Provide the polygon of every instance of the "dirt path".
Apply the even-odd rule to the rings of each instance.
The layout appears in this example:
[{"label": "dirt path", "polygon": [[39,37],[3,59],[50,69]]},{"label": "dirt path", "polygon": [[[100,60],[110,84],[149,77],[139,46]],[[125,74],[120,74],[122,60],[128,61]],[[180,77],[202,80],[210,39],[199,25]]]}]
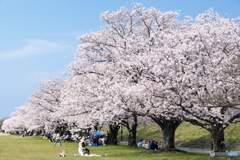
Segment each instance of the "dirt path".
[{"label": "dirt path", "polygon": [[0,136],[5,136],[10,135],[5,133],[0,132]]}]

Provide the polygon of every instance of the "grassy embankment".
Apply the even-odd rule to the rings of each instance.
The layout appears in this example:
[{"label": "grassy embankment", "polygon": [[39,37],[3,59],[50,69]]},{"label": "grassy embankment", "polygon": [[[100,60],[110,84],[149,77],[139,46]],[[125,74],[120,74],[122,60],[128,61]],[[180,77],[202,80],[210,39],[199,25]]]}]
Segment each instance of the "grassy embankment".
[{"label": "grassy embankment", "polygon": [[[175,140],[178,141],[190,141],[205,142],[209,142],[209,144],[211,140],[210,136],[210,133],[206,130],[200,127],[192,125],[193,124],[187,123],[183,123],[177,128],[175,136]],[[161,131],[158,126],[147,126],[139,125],[137,134],[137,138],[140,139],[156,139],[160,141],[162,137]],[[229,126],[225,131],[225,142],[230,143],[240,143],[240,123],[239,123]],[[126,129],[123,129],[123,136],[126,141],[127,133]]]}]

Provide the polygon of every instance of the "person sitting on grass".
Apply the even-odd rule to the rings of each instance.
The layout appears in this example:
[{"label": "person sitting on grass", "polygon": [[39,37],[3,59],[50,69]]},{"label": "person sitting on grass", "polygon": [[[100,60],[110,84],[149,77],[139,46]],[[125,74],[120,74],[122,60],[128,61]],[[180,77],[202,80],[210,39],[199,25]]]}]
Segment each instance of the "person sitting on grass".
[{"label": "person sitting on grass", "polygon": [[79,155],[84,156],[85,155],[89,155],[89,151],[90,152],[88,148],[86,148],[85,138],[84,137],[80,140],[79,144],[79,148],[78,149]]},{"label": "person sitting on grass", "polygon": [[159,143],[155,143],[158,145],[158,150],[162,150],[162,142],[160,141]]},{"label": "person sitting on grass", "polygon": [[105,138],[104,137],[100,137],[99,140],[99,144],[104,145],[105,145]]},{"label": "person sitting on grass", "polygon": [[157,145],[155,140],[152,140],[151,143],[149,143],[148,149],[153,150],[158,150],[158,145]]},{"label": "person sitting on grass", "polygon": [[151,142],[152,141],[147,141],[146,143],[141,146],[145,148],[148,149],[149,145]]},{"label": "person sitting on grass", "polygon": [[140,142],[136,145],[139,147],[143,147],[144,143],[145,145],[145,140],[140,140]]},{"label": "person sitting on grass", "polygon": [[93,145],[98,145],[99,144],[99,140],[98,142],[99,138],[97,135],[94,135],[93,140]]}]

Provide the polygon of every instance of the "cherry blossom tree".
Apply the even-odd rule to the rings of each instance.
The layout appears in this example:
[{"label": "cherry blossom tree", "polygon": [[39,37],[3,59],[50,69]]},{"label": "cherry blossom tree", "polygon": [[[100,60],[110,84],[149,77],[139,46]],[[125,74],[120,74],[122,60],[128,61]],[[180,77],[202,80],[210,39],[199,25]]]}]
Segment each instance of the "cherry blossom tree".
[{"label": "cherry blossom tree", "polygon": [[[77,56],[81,59],[73,63],[70,67],[74,74],[80,74],[80,72],[89,73],[99,73],[94,70],[99,64],[104,65],[109,65],[114,69],[111,74],[113,79],[120,84],[127,80],[128,83],[132,83],[132,85],[139,83],[141,74],[146,74],[148,68],[144,67],[144,63],[139,65],[140,61],[134,62],[134,58],[142,57],[148,59],[148,55],[155,53],[157,47],[162,46],[163,43],[160,37],[167,33],[180,23],[174,19],[179,14],[176,12],[170,12],[162,13],[154,8],[146,9],[138,4],[135,4],[131,9],[121,8],[119,11],[112,13],[107,12],[102,14],[101,18],[107,25],[100,31],[84,35],[78,38],[82,43],[78,46],[79,52]],[[125,110],[137,113],[134,108],[137,107],[138,111],[142,108],[138,105],[129,105],[124,105],[129,107]],[[141,112],[141,115],[146,115],[148,111],[144,108]],[[121,98],[126,101],[128,97]],[[137,67],[141,65],[141,69]],[[157,37],[158,41],[155,41]],[[164,116],[160,116],[161,119]],[[168,144],[163,146],[169,146]],[[169,119],[170,116],[166,117]],[[175,126],[174,132],[176,130]]]},{"label": "cherry blossom tree", "polygon": [[[40,86],[31,96],[28,103],[29,103],[30,107],[38,114],[32,117],[32,118],[35,122],[43,125],[45,130],[49,132],[49,131],[53,131],[57,129],[65,130],[68,126],[67,125],[63,120],[57,113],[57,111],[61,109],[60,107],[61,101],[61,89],[62,89],[64,85],[64,81],[63,81],[58,78],[52,78],[54,79],[43,81],[41,82]],[[30,113],[29,116],[33,116]]]},{"label": "cherry blossom tree", "polygon": [[[85,73],[83,72],[68,79],[66,87],[63,91],[64,92],[63,96],[62,111],[63,116],[65,115],[66,120],[70,124],[69,120],[73,121],[73,122],[78,124],[77,128],[83,127],[84,128],[95,128],[96,124],[101,126],[108,125],[110,130],[109,143],[112,144],[117,144],[117,134],[121,124],[127,126],[130,131],[129,121],[133,116],[126,111],[119,107],[115,100],[117,99],[114,91],[110,86],[112,85],[109,81],[109,76],[105,75],[105,70],[106,65],[100,65],[101,66],[95,68],[95,70],[91,70],[92,73]],[[129,143],[129,145],[136,145],[136,137],[134,143]]]},{"label": "cherry blossom tree", "polygon": [[24,116],[27,112],[26,107],[22,106],[21,107],[17,107],[13,113],[11,113],[11,117],[3,121],[2,129],[8,131],[8,132],[17,131],[25,131],[27,129],[26,120]]},{"label": "cherry blossom tree", "polygon": [[58,115],[60,115],[69,125],[71,130],[76,132],[80,130],[81,129],[93,128],[98,122],[93,118],[92,117],[91,113],[94,109],[99,107],[98,104],[94,103],[94,102],[98,96],[97,97],[98,93],[96,86],[94,89],[95,82],[93,81],[84,74],[80,75],[78,75],[71,77],[65,81],[66,85],[62,90],[62,97],[61,110],[58,111]]},{"label": "cherry blossom tree", "polygon": [[239,44],[240,40],[240,32],[239,21],[236,19],[231,20],[220,17],[217,13],[215,13],[210,9],[196,18],[192,23],[186,23],[189,26],[188,31],[183,32],[181,40],[182,44],[178,52],[182,52],[182,56],[176,62],[181,65],[181,80],[180,87],[183,92],[175,91],[175,93],[179,96],[177,104],[179,106],[189,115],[189,121],[206,129],[211,133],[213,148],[214,151],[225,151],[224,136],[224,129],[230,124],[235,121],[239,121],[240,112],[239,89],[240,72],[239,68],[240,50]]},{"label": "cherry blossom tree", "polygon": [[[145,60],[145,66],[149,66],[149,72],[147,79],[159,85],[154,88],[158,91],[153,95],[162,99],[162,103],[167,102],[168,106],[173,106],[177,109],[186,114],[181,114],[180,118],[202,127],[208,130],[212,137],[213,151],[225,151],[224,136],[224,129],[231,123],[239,121],[239,61],[239,22],[237,19],[231,20],[220,17],[210,9],[204,13],[198,16],[195,20],[191,19],[186,19],[184,26],[176,30],[171,30],[172,33],[163,35],[162,39],[168,42],[162,47],[158,48],[158,52],[162,53],[161,61],[153,63],[160,58],[156,57],[148,65]],[[148,86],[147,88],[152,88]]]},{"label": "cherry blossom tree", "polygon": [[[38,130],[44,130],[47,132],[53,132],[56,128],[60,127],[65,127],[66,123],[63,122],[61,118],[57,114],[56,116],[56,112],[59,108],[60,100],[60,91],[62,87],[63,84],[61,80],[57,79],[53,79],[46,81],[42,81],[40,86],[31,96],[27,104],[21,107],[17,108],[16,112],[13,113],[13,117],[9,118],[10,122],[12,118],[14,119],[18,119],[17,121],[23,125],[25,129],[29,131]],[[16,124],[17,126],[21,126],[20,124]]]},{"label": "cherry blossom tree", "polygon": [[[214,151],[225,151],[224,138],[224,129],[231,123],[239,121],[239,59],[239,19],[230,20],[220,17],[210,9],[204,13],[198,16],[195,20],[187,19],[184,25],[179,25],[179,29],[168,30],[168,33],[160,34],[159,38],[153,42],[157,43],[165,41],[160,47],[152,48],[150,52],[137,56],[131,65],[135,67],[134,73],[135,75],[135,81],[140,75],[145,75],[146,79],[152,81],[145,83],[143,78],[140,83],[144,84],[149,91],[144,97],[152,95],[145,103],[140,102],[145,106],[149,103],[154,102],[152,106],[149,110],[150,116],[155,119],[155,115],[161,116],[164,114],[172,120],[177,117],[179,120],[183,119],[207,129],[211,133],[213,146]],[[149,71],[144,73],[144,66]],[[167,120],[161,117],[160,121]],[[165,112],[166,107],[170,112]],[[156,107],[161,103],[161,107]],[[166,126],[167,122],[162,123]],[[146,61],[147,57],[152,57],[150,58]],[[158,112],[159,109],[164,112]],[[139,64],[135,63],[139,60]],[[146,91],[140,93],[147,93]]]}]

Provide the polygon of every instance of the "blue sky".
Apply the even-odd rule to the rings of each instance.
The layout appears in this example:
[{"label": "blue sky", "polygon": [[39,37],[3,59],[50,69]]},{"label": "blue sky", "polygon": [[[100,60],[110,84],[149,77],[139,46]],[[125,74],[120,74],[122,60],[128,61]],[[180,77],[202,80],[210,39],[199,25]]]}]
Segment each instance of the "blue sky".
[{"label": "blue sky", "polygon": [[158,9],[163,12],[170,11],[180,11],[180,19],[187,15],[194,17],[210,8],[212,8],[222,16],[226,18],[231,18],[240,17],[240,0],[133,0],[68,0],[0,0],[0,79],[0,118],[9,117],[11,113],[16,109],[13,108],[26,104],[28,99],[37,88],[41,80],[46,80],[55,77],[61,77],[63,72],[67,71],[67,65],[71,63],[74,59],[74,55],[77,49],[78,42],[76,37],[86,33],[99,30],[102,24],[100,20],[100,14],[106,11],[116,11],[123,6],[129,7],[133,2],[142,3],[145,8],[153,7]]}]

